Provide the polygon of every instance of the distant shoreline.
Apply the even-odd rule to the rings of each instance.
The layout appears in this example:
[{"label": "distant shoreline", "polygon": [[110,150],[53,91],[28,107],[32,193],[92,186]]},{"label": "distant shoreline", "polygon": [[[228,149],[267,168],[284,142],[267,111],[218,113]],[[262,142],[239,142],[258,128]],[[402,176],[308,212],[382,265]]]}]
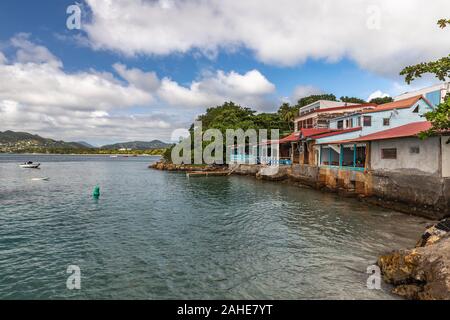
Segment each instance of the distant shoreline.
[{"label": "distant shoreline", "polygon": [[128,157],[161,157],[164,155],[160,154],[121,154],[113,153],[109,154],[103,153],[85,153],[87,154],[81,153],[12,153],[0,152],[0,155],[26,155],[30,156],[37,155],[47,155],[76,156],[107,156]]}]

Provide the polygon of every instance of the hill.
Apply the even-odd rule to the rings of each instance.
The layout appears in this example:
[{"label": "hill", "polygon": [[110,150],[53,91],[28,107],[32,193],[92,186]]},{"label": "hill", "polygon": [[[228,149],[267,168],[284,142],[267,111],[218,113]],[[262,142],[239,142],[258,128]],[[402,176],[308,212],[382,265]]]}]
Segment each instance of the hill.
[{"label": "hill", "polygon": [[149,142],[139,141],[125,142],[102,146],[101,149],[108,150],[118,150],[120,149],[139,150],[165,149],[168,148],[172,145],[163,142],[159,140],[154,140]]},{"label": "hill", "polygon": [[59,141],[24,132],[4,131],[6,132],[0,132],[0,151],[7,152],[11,152],[23,150],[36,149],[87,149],[84,145],[74,142],[69,142]]},{"label": "hill", "polygon": [[84,141],[76,141],[78,142],[74,142],[81,145],[87,148],[91,148],[92,149],[96,148],[96,147]]}]

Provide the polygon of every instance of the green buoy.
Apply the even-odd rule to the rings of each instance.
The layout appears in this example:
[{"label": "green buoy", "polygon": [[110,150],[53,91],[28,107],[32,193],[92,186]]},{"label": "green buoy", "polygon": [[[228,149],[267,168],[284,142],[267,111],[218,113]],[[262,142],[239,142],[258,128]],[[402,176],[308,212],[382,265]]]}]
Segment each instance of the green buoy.
[{"label": "green buoy", "polygon": [[97,199],[100,197],[100,188],[99,186],[95,186],[94,190],[93,191],[93,196],[96,200]]}]

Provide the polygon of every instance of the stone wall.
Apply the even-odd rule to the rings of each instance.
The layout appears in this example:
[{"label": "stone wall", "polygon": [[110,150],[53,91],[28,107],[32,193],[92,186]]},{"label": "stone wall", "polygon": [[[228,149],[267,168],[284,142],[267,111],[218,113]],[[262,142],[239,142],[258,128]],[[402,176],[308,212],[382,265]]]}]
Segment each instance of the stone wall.
[{"label": "stone wall", "polygon": [[256,174],[260,171],[261,167],[261,165],[243,164],[233,164],[235,165],[230,165],[229,169],[231,170],[233,174],[242,175],[247,175],[256,176]]},{"label": "stone wall", "polygon": [[450,184],[449,179],[443,179],[436,175],[429,175],[409,170],[403,170],[399,172],[392,172],[374,171],[370,173],[372,177],[371,195],[388,206],[401,211],[434,219],[440,219],[450,214]]},{"label": "stone wall", "polygon": [[319,189],[324,189],[345,194],[359,196],[365,198],[368,202],[399,211],[432,219],[441,219],[450,215],[450,178],[441,178],[436,174],[427,174],[421,171],[408,169],[393,171],[384,171],[380,170],[366,171],[342,170],[332,167],[318,167],[311,165],[305,165],[295,164],[291,166],[280,166],[277,170],[272,172],[270,167],[258,165],[248,165],[242,164],[229,167],[234,174],[254,176],[259,179],[275,181],[288,180]]},{"label": "stone wall", "polygon": [[296,164],[298,165],[292,165],[289,172],[289,178],[293,180],[312,187],[318,187],[318,175],[319,169],[317,166],[305,165],[300,165]]}]

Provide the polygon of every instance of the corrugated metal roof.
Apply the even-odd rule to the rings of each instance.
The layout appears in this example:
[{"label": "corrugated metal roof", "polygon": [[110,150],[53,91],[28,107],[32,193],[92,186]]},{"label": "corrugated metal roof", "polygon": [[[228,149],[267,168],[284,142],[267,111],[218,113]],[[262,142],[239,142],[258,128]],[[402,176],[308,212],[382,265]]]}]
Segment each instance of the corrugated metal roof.
[{"label": "corrugated metal roof", "polygon": [[380,140],[398,138],[404,137],[417,136],[421,132],[430,129],[432,125],[431,122],[425,121],[416,122],[401,126],[389,129],[360,137],[356,139],[351,139],[351,142]]},{"label": "corrugated metal roof", "polygon": [[422,99],[431,106],[432,106],[422,95],[418,95],[413,97],[388,103],[380,105],[373,109],[369,110],[365,110],[361,113],[371,113],[385,111],[396,109],[402,109],[411,107],[421,99]]},{"label": "corrugated metal roof", "polygon": [[362,129],[361,127],[353,127],[355,128],[351,128],[340,130],[334,131],[327,133],[319,135],[313,137],[314,139],[318,139],[328,137],[342,134],[350,132],[358,131]]}]

